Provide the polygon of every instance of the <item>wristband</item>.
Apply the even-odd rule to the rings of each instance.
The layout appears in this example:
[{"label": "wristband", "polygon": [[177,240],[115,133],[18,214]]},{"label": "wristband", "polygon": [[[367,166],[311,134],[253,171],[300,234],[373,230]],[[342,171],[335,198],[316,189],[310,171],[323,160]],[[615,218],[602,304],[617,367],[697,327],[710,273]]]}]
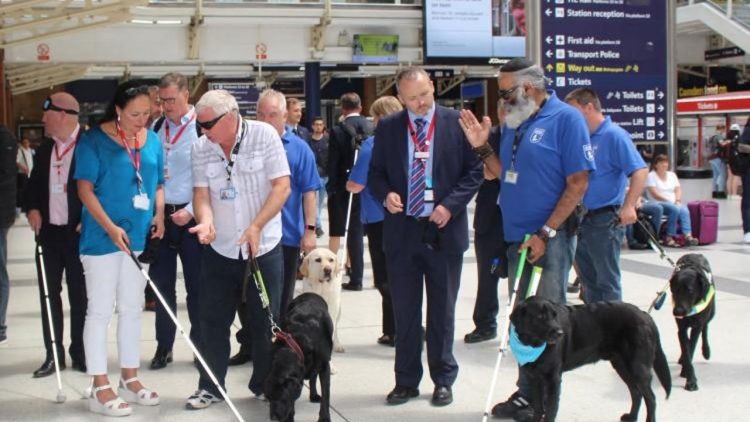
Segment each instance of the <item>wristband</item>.
[{"label": "wristband", "polygon": [[483,145],[478,147],[472,148],[473,152],[483,161],[494,154],[494,151],[491,146],[487,143]]},{"label": "wristband", "polygon": [[313,233],[316,229],[316,226],[314,225],[306,225],[306,230],[313,231]]}]

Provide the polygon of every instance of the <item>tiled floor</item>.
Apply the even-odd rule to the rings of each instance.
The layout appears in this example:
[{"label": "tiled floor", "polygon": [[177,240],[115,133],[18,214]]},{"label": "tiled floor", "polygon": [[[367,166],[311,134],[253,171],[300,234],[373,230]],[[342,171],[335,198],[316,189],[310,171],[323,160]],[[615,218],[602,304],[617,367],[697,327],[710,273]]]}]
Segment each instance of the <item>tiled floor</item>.
[{"label": "tiled floor", "polygon": [[[380,297],[372,286],[370,270],[366,268],[366,288],[361,292],[344,292],[340,337],[347,351],[334,357],[337,372],[332,381],[333,421],[480,421],[498,349],[498,341],[467,345],[462,340],[464,334],[473,328],[471,316],[476,288],[476,268],[473,251],[466,253],[462,284],[457,309],[455,352],[460,365],[460,375],[454,387],[455,403],[442,409],[430,406],[429,399],[433,386],[428,376],[424,377],[419,398],[397,408],[384,405],[385,394],[393,387],[393,350],[374,343],[380,332]],[[663,391],[655,382],[654,386],[658,399],[658,421],[750,421],[750,368],[749,349],[750,282],[746,258],[750,260],[750,248],[741,243],[739,201],[721,200],[719,243],[693,249],[709,257],[717,282],[718,315],[711,325],[712,358],[709,362],[700,357],[695,359],[700,388],[698,392],[688,392],[682,388],[684,380],[678,377],[676,328],[667,306],[652,314],[661,332],[662,342],[670,363],[674,384],[671,397],[665,401]],[[11,296],[8,314],[9,341],[0,347],[0,421],[79,421],[104,419],[88,412],[82,393],[87,384],[87,376],[70,370],[63,371],[63,388],[68,400],[63,404],[54,404],[57,391],[54,376],[32,380],[31,374],[43,360],[38,294],[33,263],[33,237],[25,221],[19,221],[9,234],[9,269],[11,277]],[[143,369],[140,374],[145,383],[160,393],[164,402],[159,406],[150,408],[136,406],[131,421],[230,421],[234,418],[225,403],[201,411],[186,411],[183,400],[196,389],[197,377],[188,346],[179,338],[175,346],[175,363],[157,372],[146,369],[154,350],[154,313],[144,313],[141,348]],[[625,387],[606,361],[567,373],[564,378],[559,421],[616,421],[629,407],[629,397]],[[622,258],[623,282],[626,300],[646,309],[671,272],[670,266],[651,251],[624,251]],[[251,365],[230,369],[227,381],[228,391],[246,421],[268,421],[268,404],[251,398],[246,387]],[[516,369],[512,355],[503,359],[493,402],[503,399],[513,392]],[[685,199],[705,198],[708,191],[708,180],[685,180]],[[297,421],[317,421],[317,406],[300,399],[297,408]],[[115,371],[116,349],[113,323],[110,336],[110,372],[114,383],[118,378]],[[188,325],[183,298],[179,308],[181,323]],[[668,250],[675,261],[686,250]],[[325,236],[319,243],[322,247],[328,241]],[[505,306],[503,301],[500,319],[504,316]],[[642,409],[639,420],[646,420]]]}]

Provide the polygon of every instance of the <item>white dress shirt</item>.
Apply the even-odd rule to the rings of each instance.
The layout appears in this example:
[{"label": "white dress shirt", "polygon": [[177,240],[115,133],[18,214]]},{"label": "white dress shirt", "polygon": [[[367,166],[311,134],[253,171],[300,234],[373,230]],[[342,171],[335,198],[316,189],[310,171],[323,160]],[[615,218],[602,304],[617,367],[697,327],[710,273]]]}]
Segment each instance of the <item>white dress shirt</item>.
[{"label": "white dress shirt", "polygon": [[[259,213],[272,189],[271,180],[290,175],[290,171],[281,139],[275,129],[266,123],[254,121],[243,121],[238,130],[237,137],[241,137],[241,142],[237,157],[231,171],[231,185],[236,191],[236,198],[232,200],[222,200],[220,196],[221,190],[228,187],[226,168],[227,161],[221,147],[210,140],[204,135],[193,144],[192,155],[193,183],[195,187],[208,187],[216,238],[211,244],[216,252],[230,259],[238,259],[240,251],[244,260],[249,257],[247,243],[240,248],[237,243],[243,233]],[[282,235],[281,213],[279,212],[262,228],[258,257],[272,250],[280,242]]]}]

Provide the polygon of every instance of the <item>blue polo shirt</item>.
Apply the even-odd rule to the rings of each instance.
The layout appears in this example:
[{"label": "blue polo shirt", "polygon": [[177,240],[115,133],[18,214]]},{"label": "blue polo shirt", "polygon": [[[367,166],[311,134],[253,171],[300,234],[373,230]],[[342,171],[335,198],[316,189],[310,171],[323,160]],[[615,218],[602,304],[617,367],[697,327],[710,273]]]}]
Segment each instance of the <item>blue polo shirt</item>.
[{"label": "blue polo shirt", "polygon": [[[140,173],[143,179],[142,191],[147,194],[150,204],[149,210],[135,209],[132,198],[138,194],[135,169],[130,157],[123,146],[117,143],[102,131],[100,127],[96,127],[81,135],[75,154],[76,163],[74,176],[75,180],[86,180],[94,184],[94,192],[102,207],[113,223],[126,231],[133,251],[143,251],[154,211],[156,186],[164,184],[162,147],[158,137],[153,131],[149,130],[146,142],[140,149]],[[79,250],[81,255],[103,255],[113,253],[119,250],[111,240],[108,234],[93,217],[85,206],[81,218],[82,223]]]},{"label": "blue polo shirt", "polygon": [[[581,171],[590,171],[595,169],[594,158],[592,153],[587,124],[579,111],[559,100],[551,89],[548,98],[539,112],[516,129],[505,126],[502,132],[499,156],[502,164],[501,187],[499,202],[502,211],[505,240],[509,242],[518,242],[523,240],[524,235],[533,233],[544,225],[560,199],[566,186],[566,177]],[[517,150],[515,170],[518,174],[516,183],[508,183],[507,173],[511,168],[512,148],[516,131],[521,133],[521,140]]]},{"label": "blue polo shirt", "polygon": [[608,115],[591,136],[591,143],[595,159],[596,171],[591,173],[588,188],[583,200],[584,206],[590,210],[612,205],[622,205],[625,195],[625,190],[629,176],[635,171],[647,166],[635,147],[628,132],[612,122]]},{"label": "blue polo shirt", "polygon": [[281,138],[287,157],[291,174],[291,192],[282,210],[282,246],[299,247],[301,238],[304,232],[304,218],[302,197],[304,193],[318,190],[322,185],[318,174],[314,155],[308,144],[296,135],[294,135],[288,127]]},{"label": "blue polo shirt", "polygon": [[365,185],[364,189],[360,193],[360,202],[361,206],[360,213],[360,219],[363,224],[368,224],[380,222],[384,220],[384,209],[381,203],[378,202],[372,194],[367,186],[367,182],[370,162],[372,157],[372,152],[374,145],[374,136],[370,136],[361,145],[356,163],[354,164],[350,173],[349,180],[358,184]]}]

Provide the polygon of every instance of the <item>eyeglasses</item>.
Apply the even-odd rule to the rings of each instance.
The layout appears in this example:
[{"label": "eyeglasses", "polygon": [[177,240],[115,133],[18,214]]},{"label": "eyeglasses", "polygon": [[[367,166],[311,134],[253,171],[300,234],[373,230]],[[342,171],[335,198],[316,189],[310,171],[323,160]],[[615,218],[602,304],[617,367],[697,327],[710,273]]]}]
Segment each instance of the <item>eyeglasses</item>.
[{"label": "eyeglasses", "polygon": [[161,102],[162,103],[170,105],[174,105],[176,101],[177,98],[176,97],[172,97],[168,98],[159,97],[159,98]]},{"label": "eyeglasses", "polygon": [[52,103],[52,99],[48,97],[44,100],[43,107],[43,111],[47,111],[49,110],[61,112],[72,115],[78,115],[79,113],[78,111],[71,109],[67,109],[56,106]]},{"label": "eyeglasses", "polygon": [[205,122],[201,122],[196,120],[196,124],[203,130],[209,130],[213,128],[219,121],[222,117],[223,117],[227,114],[226,112],[211,120]]},{"label": "eyeglasses", "polygon": [[149,85],[142,85],[142,86],[127,88],[124,92],[126,95],[132,97],[136,96],[140,94],[148,94],[149,89]]},{"label": "eyeglasses", "polygon": [[507,101],[510,100],[511,95],[520,87],[520,85],[516,85],[506,90],[498,90],[498,97],[503,100]]}]

